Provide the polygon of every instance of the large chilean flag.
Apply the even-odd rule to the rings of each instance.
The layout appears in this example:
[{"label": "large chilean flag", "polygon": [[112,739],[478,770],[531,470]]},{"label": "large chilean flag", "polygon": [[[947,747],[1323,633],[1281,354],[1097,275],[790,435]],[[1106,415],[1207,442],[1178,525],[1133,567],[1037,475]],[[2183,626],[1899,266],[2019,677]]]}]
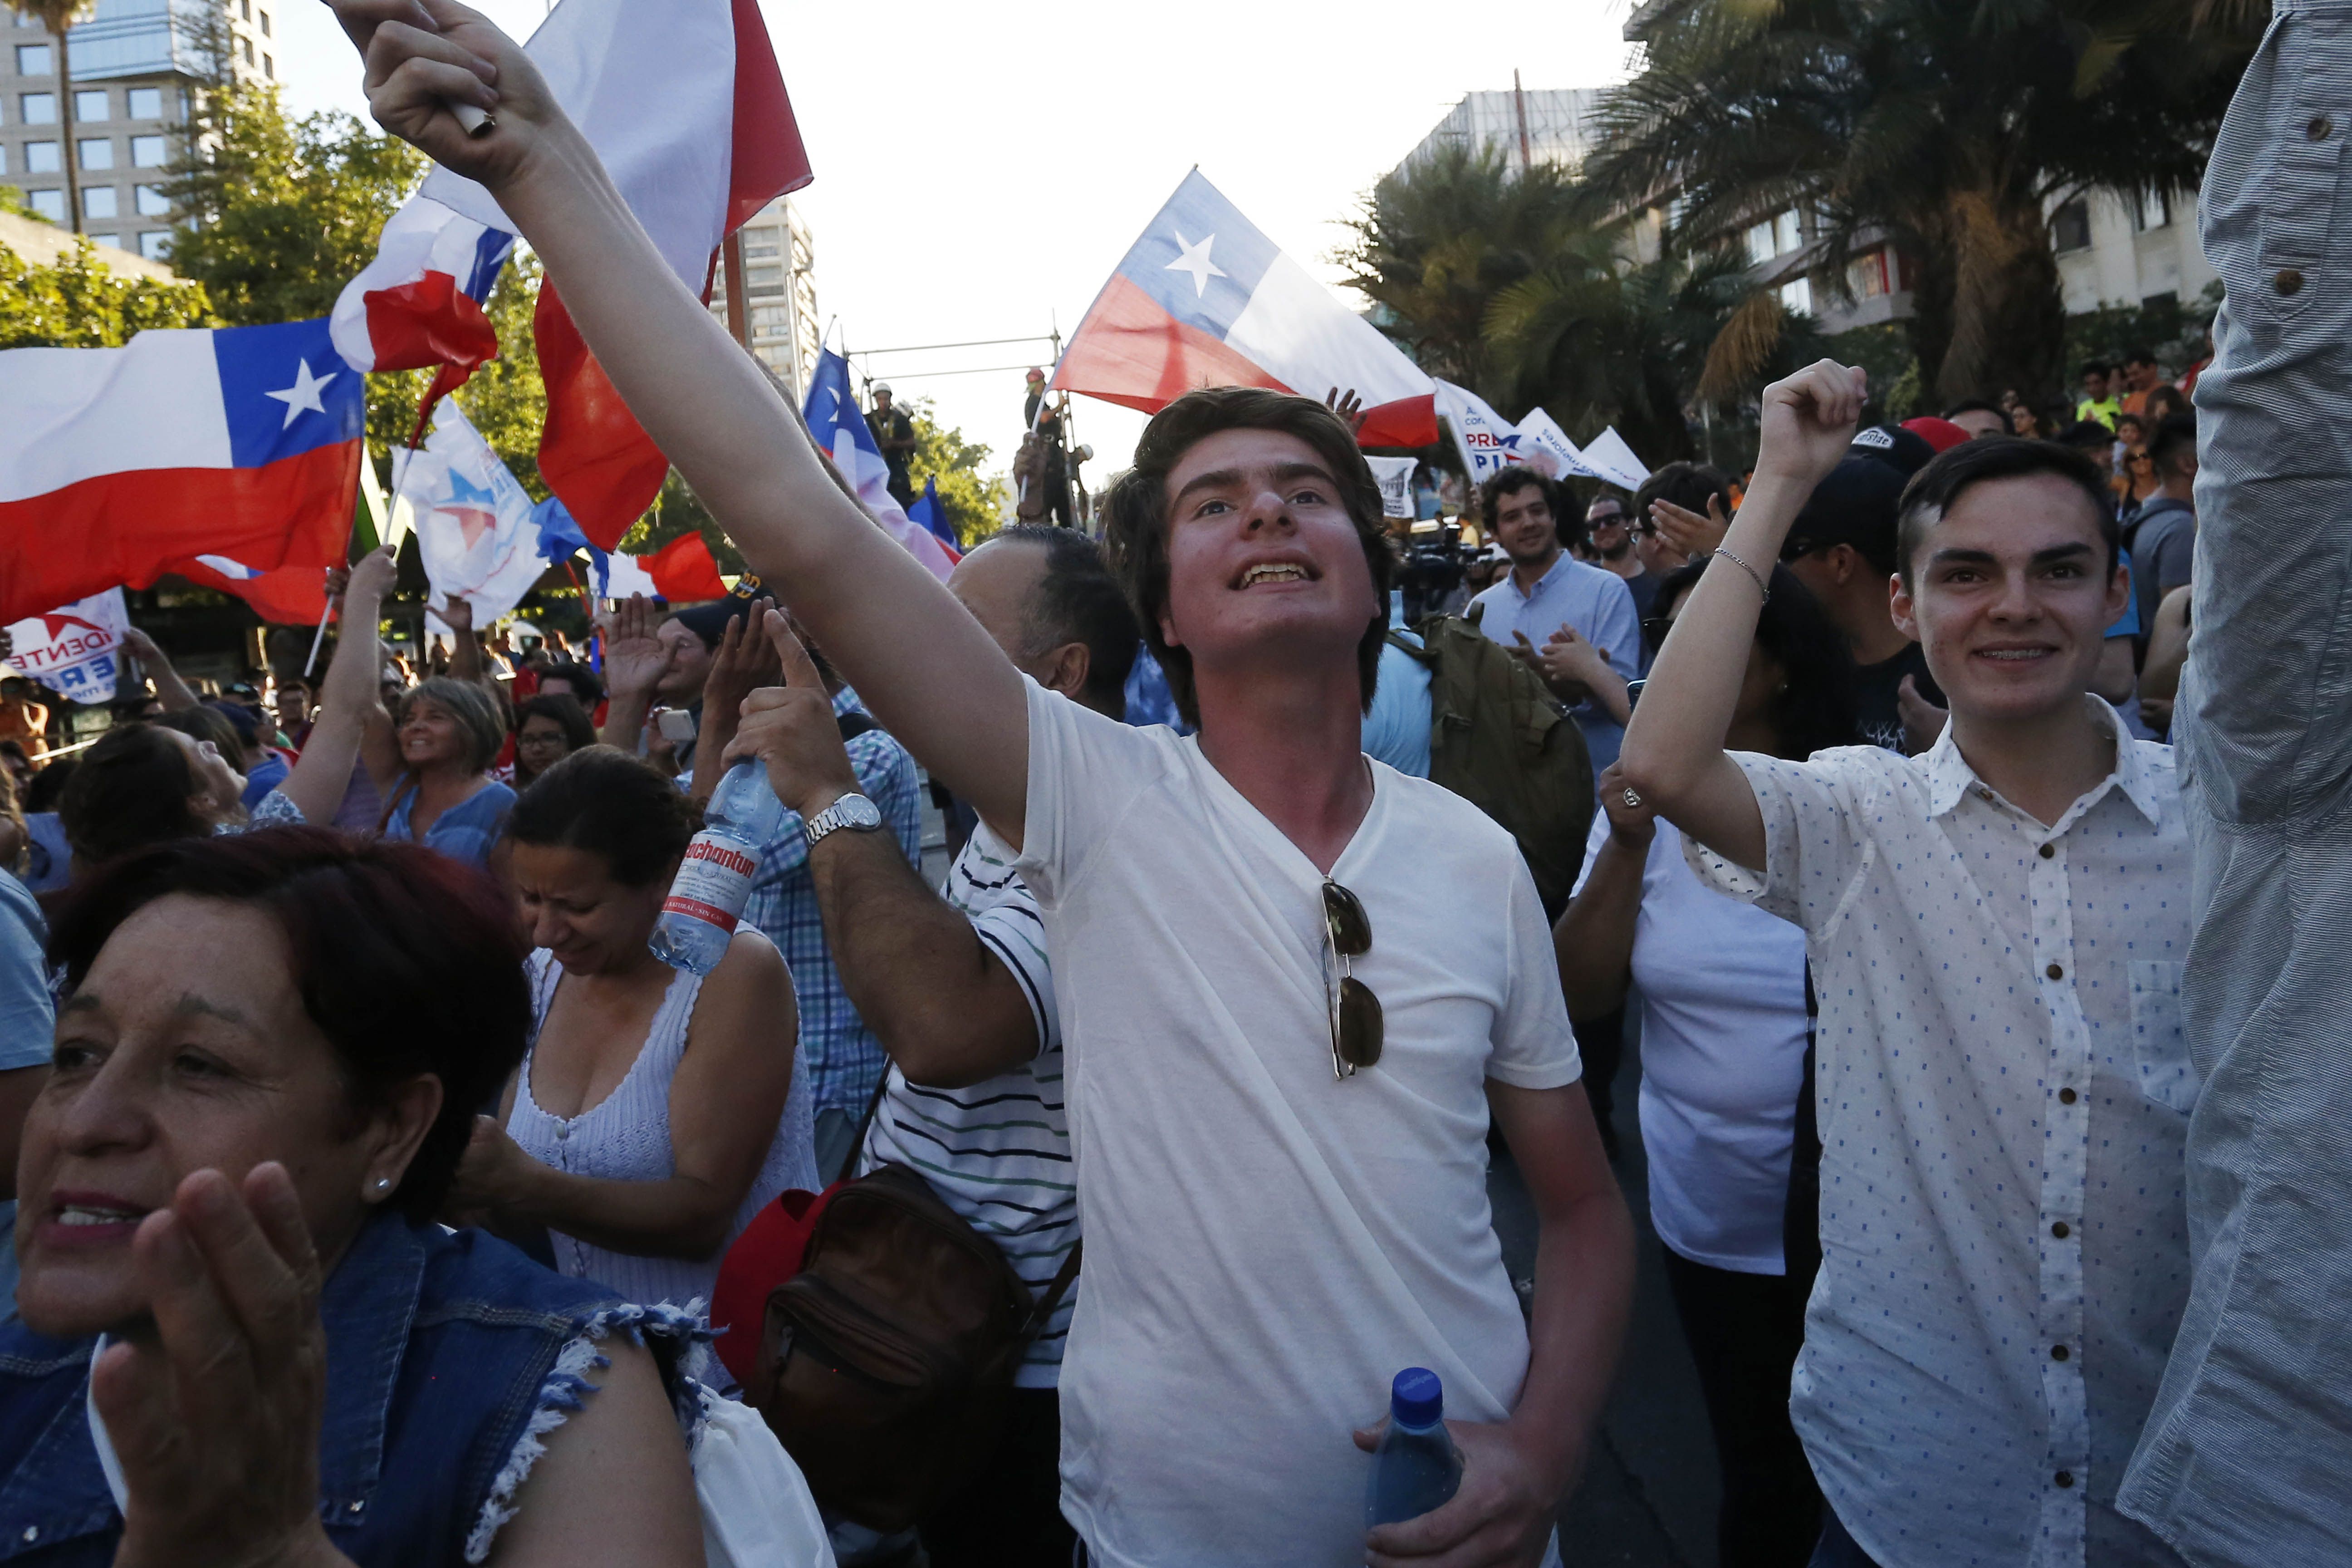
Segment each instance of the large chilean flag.
[{"label": "large chilean flag", "polygon": [[[562,0],[526,46],[555,96],[597,152],[621,193],[674,271],[698,295],[707,295],[719,241],[772,200],[810,182],[810,167],[757,0]],[[541,292],[533,325],[549,405],[539,456],[540,471],[591,541],[609,551],[652,502],[667,476],[667,462],[635,421],[585,345],[552,285]],[[421,195],[490,229],[515,228],[484,186],[438,168],[421,186]]]},{"label": "large chilean flag", "polygon": [[0,353],[0,625],[117,586],[144,587],[184,563],[214,555],[257,575],[288,567],[326,567],[342,558],[362,456],[363,382],[336,353],[324,319],[280,325],[142,331],[122,349],[22,349]]},{"label": "large chilean flag", "polygon": [[1195,169],[1133,245],[1079,325],[1053,377],[1054,386],[1154,413],[1187,392],[1207,386],[1263,386],[1322,398],[1331,390],[1356,392],[1367,415],[1358,437],[1364,447],[1419,447],[1437,440],[1433,382],[1380,332],[1285,255]]}]

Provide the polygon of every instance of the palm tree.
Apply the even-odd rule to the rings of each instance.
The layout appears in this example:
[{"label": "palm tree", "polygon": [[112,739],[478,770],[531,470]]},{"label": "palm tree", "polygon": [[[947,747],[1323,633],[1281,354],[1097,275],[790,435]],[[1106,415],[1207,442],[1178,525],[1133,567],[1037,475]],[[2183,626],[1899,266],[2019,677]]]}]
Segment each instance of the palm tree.
[{"label": "palm tree", "polygon": [[56,47],[66,207],[70,231],[78,235],[82,232],[75,155],[73,110],[68,52],[68,35],[71,26],[88,16],[93,7],[93,0],[10,0],[14,11],[40,21],[54,38]]},{"label": "palm tree", "polygon": [[1348,269],[1348,282],[1381,308],[1373,319],[1428,371],[1493,400],[1506,390],[1494,383],[1484,332],[1486,311],[1499,292],[1535,272],[1574,227],[1570,189],[1560,170],[1543,164],[1525,173],[1510,168],[1502,148],[1463,143],[1441,147],[1427,159],[1383,176],[1349,225],[1356,236],[1334,258]]},{"label": "palm tree", "polygon": [[2193,188],[2256,32],[2258,5],[2241,0],[1691,0],[1654,26],[1642,74],[1606,99],[1600,112],[1602,145],[1585,173],[1601,207],[1619,212],[1676,197],[1675,229],[1685,244],[1728,237],[1757,218],[1804,204],[1815,207],[1823,244],[1818,268],[1833,293],[1844,289],[1845,258],[1885,237],[1916,262],[1910,336],[1926,382],[1948,399],[2060,384],[2064,309],[2045,214],[2055,198],[2086,189],[2151,193]]}]

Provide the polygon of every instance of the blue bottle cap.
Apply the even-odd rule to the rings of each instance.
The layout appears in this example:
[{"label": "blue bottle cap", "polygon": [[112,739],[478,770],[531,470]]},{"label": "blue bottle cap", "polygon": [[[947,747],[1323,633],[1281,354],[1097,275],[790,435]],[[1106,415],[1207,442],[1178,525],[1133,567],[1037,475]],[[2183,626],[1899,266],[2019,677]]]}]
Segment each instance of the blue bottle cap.
[{"label": "blue bottle cap", "polygon": [[1398,1425],[1416,1428],[1426,1428],[1439,1423],[1443,1414],[1443,1391],[1440,1378],[1429,1369],[1412,1367],[1401,1371],[1393,1380],[1391,1394],[1391,1417]]}]

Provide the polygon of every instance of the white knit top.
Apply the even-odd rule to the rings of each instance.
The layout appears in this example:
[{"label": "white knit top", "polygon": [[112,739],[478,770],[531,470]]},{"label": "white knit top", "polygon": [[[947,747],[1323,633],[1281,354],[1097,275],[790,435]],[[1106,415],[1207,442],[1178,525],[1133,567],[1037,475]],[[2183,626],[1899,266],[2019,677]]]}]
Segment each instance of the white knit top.
[{"label": "white knit top", "polygon": [[[676,1174],[669,1108],[671,1084],[684,1050],[701,978],[681,969],[673,978],[635,1060],[621,1083],[602,1101],[570,1119],[555,1117],[536,1105],[530,1088],[537,1037],[563,973],[550,950],[535,950],[528,960],[534,1003],[533,1042],[522,1068],[507,1131],[525,1152],[556,1169],[604,1181],[657,1181]],[[685,1306],[698,1300],[707,1307],[726,1245],[702,1260],[646,1257],[612,1251],[551,1231],[554,1256],[562,1273],[609,1286],[628,1302]],[[761,1209],[787,1188],[815,1189],[813,1115],[807,1075],[797,1061],[783,1114],[760,1170],[726,1234],[729,1245]]]}]

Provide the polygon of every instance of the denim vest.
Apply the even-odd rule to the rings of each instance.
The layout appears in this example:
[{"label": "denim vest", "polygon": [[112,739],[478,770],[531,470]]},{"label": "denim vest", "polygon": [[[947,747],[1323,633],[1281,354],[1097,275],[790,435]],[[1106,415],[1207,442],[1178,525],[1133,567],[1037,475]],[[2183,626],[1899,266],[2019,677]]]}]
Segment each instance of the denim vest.
[{"label": "denim vest", "polygon": [[[537,1439],[581,1405],[596,1341],[617,1330],[652,1349],[689,1434],[697,1409],[680,1365],[706,1334],[682,1312],[623,1305],[596,1285],[555,1275],[480,1231],[448,1232],[384,1214],[369,1222],[325,1285],[319,1308],[327,1341],[327,1378],[319,1456],[320,1513],[333,1545],[362,1568],[418,1568],[483,1561],[539,1448]],[[124,1529],[89,1434],[86,1399],[94,1338],[65,1342],[37,1334],[14,1319],[0,1329],[0,1563],[42,1568],[107,1568]]]}]

